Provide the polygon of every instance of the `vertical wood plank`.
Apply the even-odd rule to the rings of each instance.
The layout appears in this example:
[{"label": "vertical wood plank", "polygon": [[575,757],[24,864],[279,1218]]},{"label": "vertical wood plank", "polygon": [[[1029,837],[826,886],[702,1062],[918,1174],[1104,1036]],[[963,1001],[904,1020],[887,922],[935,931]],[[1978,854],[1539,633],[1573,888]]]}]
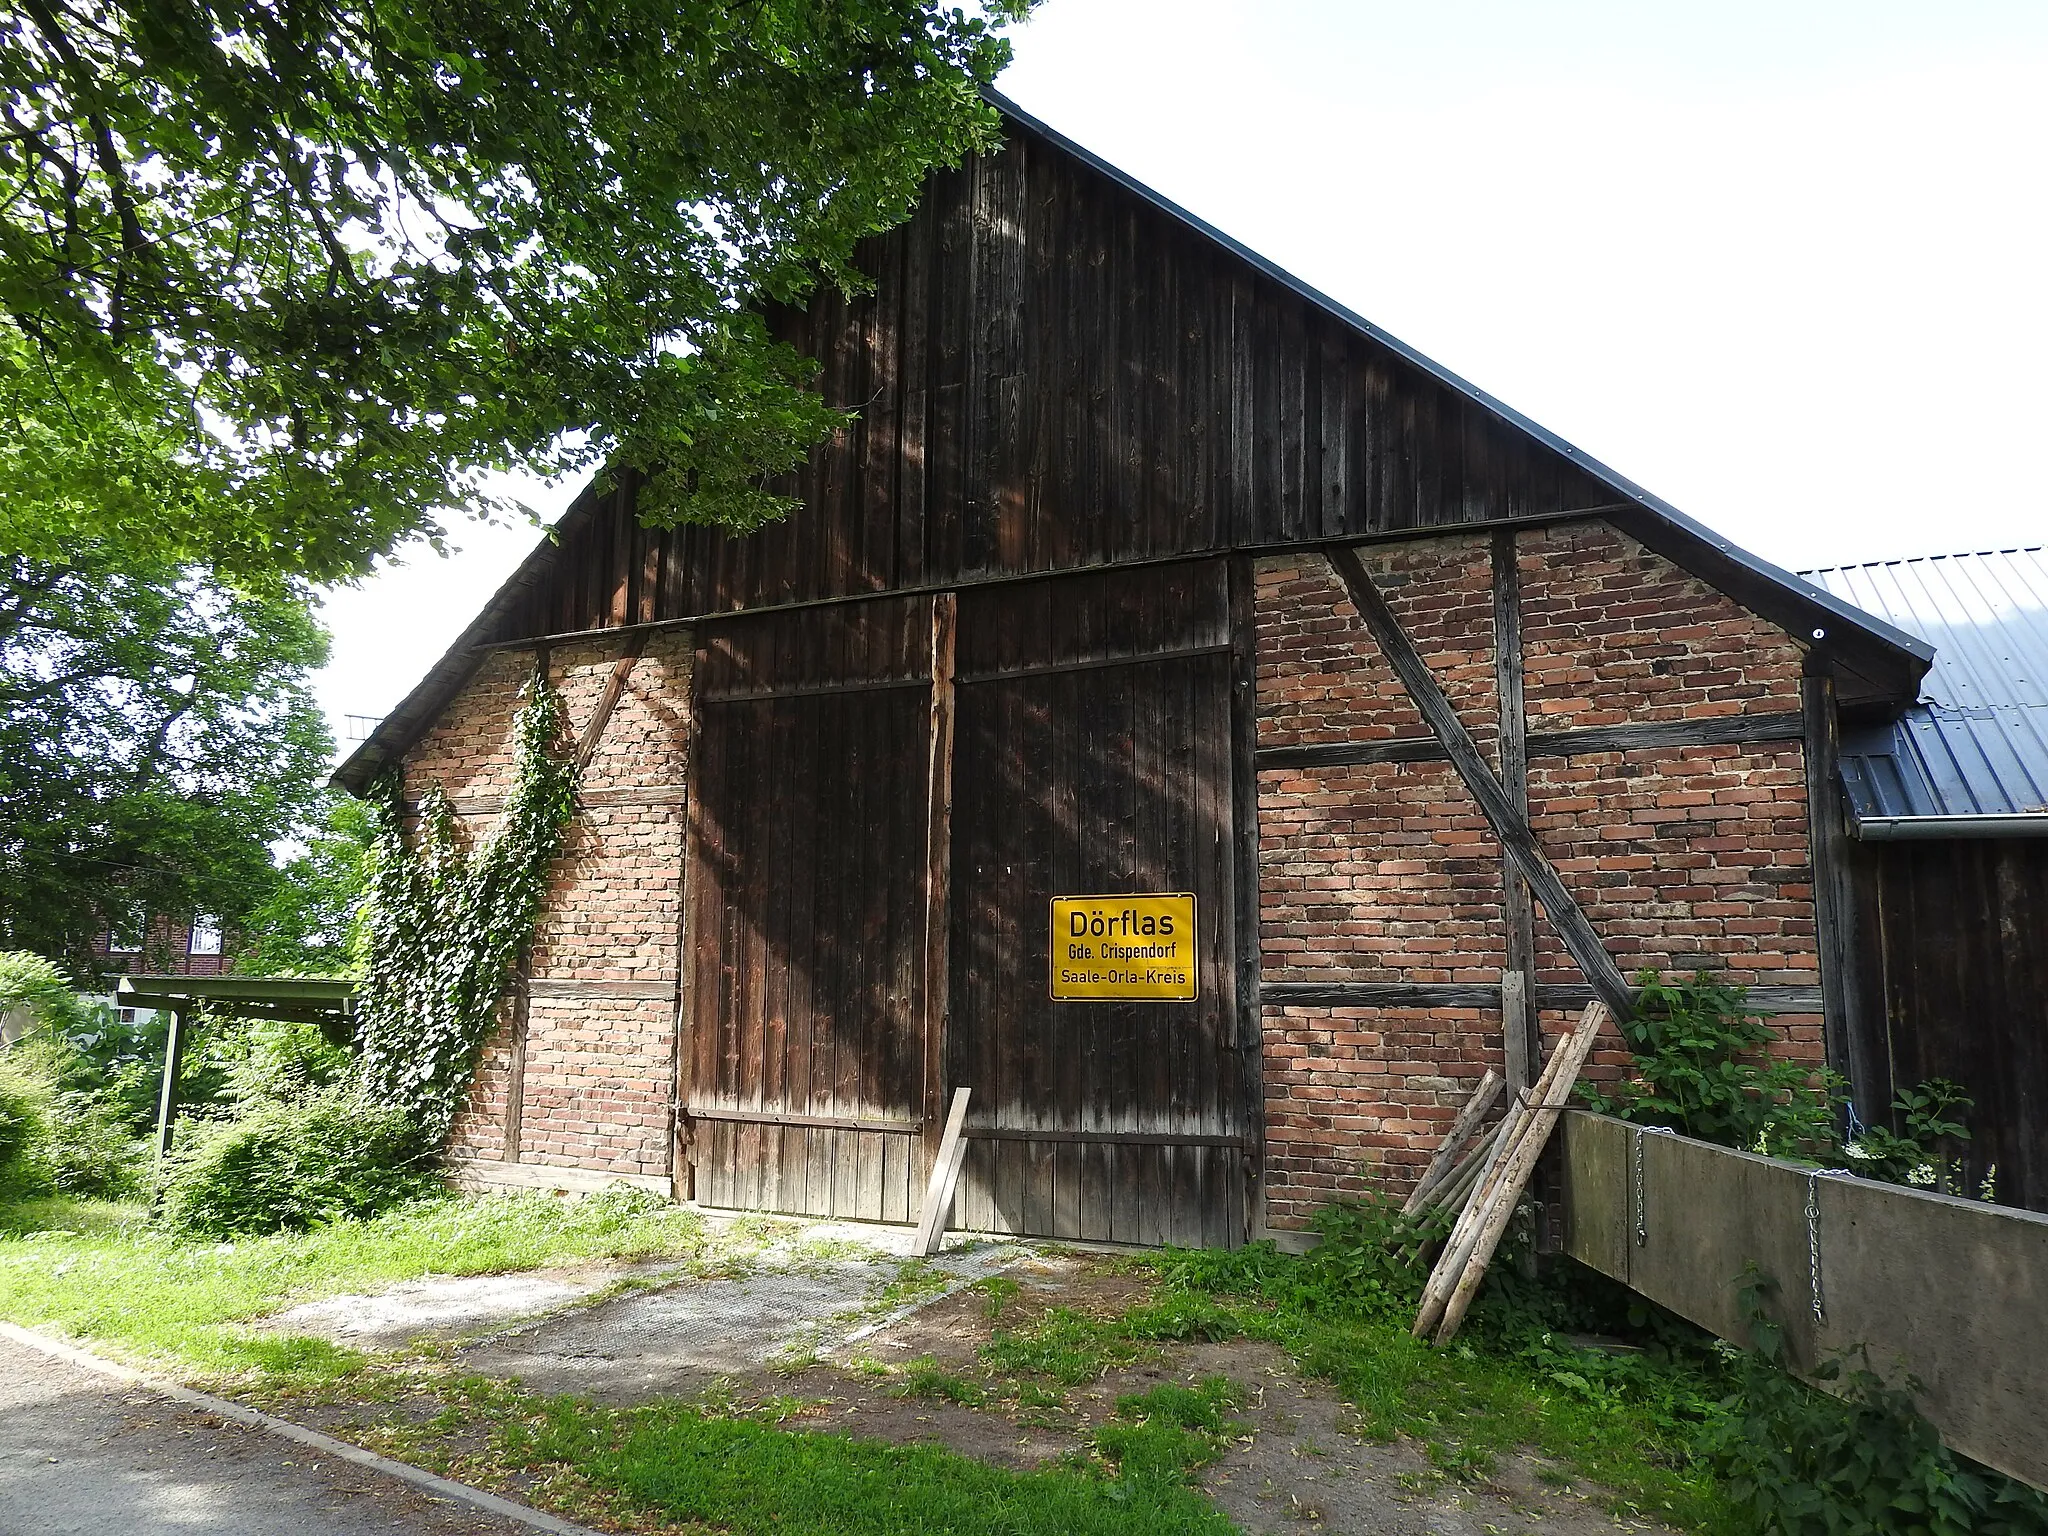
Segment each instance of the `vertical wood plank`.
[{"label": "vertical wood plank", "polygon": [[705,997],[700,979],[699,912],[707,879],[701,857],[704,757],[701,702],[708,654],[700,636],[692,651],[691,683],[687,702],[683,822],[684,836],[678,942],[679,958],[671,1183],[676,1200],[696,1199],[694,1126],[687,1112],[702,1081],[696,1052],[701,1035],[699,1008]]},{"label": "vertical wood plank", "polygon": [[512,981],[512,1013],[508,1056],[506,1097],[503,1115],[501,1160],[508,1163],[520,1163],[522,1153],[523,1101],[527,1062],[530,995],[528,965],[523,959]]},{"label": "vertical wood plank", "polygon": [[1849,880],[1846,822],[1839,770],[1839,725],[1832,678],[1819,670],[1812,652],[1801,685],[1809,842],[1823,997],[1825,1047],[1829,1064],[1848,1078],[1851,1101],[1859,1117],[1883,1119],[1890,1107],[1870,1092],[1885,1074],[1862,1005],[1855,903]]},{"label": "vertical wood plank", "polygon": [[947,1025],[950,1003],[952,772],[955,723],[955,658],[958,616],[957,595],[947,591],[932,597],[930,649],[931,687],[927,737],[922,989],[924,1162],[927,1169],[936,1164],[949,1095],[947,1080]]},{"label": "vertical wood plank", "polygon": [[[1517,536],[1512,529],[1496,530],[1491,543],[1492,585],[1499,763],[1502,787],[1510,805],[1524,823],[1528,817],[1526,721]],[[1533,1087],[1540,1064],[1541,1039],[1534,1002],[1535,978],[1534,910],[1528,883],[1513,860],[1504,854],[1502,864],[1506,971],[1522,977],[1518,989],[1503,992],[1504,1075],[1511,1089]]]},{"label": "vertical wood plank", "polygon": [[1243,1229],[1252,1236],[1265,1230],[1263,1167],[1265,1105],[1261,979],[1259,799],[1256,760],[1257,736],[1257,647],[1254,561],[1248,555],[1235,555],[1229,562],[1230,660],[1232,879],[1236,1019],[1235,1052],[1239,1064],[1237,1121],[1248,1142],[1245,1156],[1234,1165],[1243,1175]]}]

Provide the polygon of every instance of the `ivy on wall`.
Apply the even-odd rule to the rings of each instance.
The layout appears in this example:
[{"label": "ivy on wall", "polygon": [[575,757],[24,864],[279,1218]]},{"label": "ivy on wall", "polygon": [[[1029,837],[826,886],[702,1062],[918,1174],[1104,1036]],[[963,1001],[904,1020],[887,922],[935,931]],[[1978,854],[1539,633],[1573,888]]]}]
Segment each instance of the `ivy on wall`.
[{"label": "ivy on wall", "polygon": [[367,910],[367,958],[358,1011],[359,1085],[373,1100],[405,1110],[429,1146],[443,1141],[468,1091],[481,1049],[497,1017],[504,985],[532,938],[546,896],[548,864],[560,853],[573,808],[577,770],[558,749],[565,718],[559,694],[537,672],[515,722],[515,776],[497,825],[475,846],[468,844],[438,787],[423,796],[416,831],[407,838],[401,778],[394,768],[371,790],[378,821]]}]

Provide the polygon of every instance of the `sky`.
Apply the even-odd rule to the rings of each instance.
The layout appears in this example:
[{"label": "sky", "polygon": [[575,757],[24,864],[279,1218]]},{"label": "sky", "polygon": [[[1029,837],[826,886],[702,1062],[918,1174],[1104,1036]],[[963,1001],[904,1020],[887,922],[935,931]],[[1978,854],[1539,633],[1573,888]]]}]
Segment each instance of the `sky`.
[{"label": "sky", "polygon": [[[1049,0],[1014,37],[1016,59],[998,86],[1025,109],[1638,483],[1765,557],[1791,568],[2043,542],[2048,533],[2048,3],[1625,0]],[[536,541],[532,528],[456,527],[452,559],[421,549],[324,605],[335,655],[316,685],[346,751],[349,715],[381,716],[402,698]],[[559,515],[576,486],[518,488],[543,517]]]}]

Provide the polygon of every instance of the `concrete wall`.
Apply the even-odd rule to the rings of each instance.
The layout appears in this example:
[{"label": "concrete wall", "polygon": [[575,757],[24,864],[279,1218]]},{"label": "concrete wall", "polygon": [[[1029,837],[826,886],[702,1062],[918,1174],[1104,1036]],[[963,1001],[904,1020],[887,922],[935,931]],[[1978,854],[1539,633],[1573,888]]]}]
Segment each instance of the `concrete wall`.
[{"label": "concrete wall", "polygon": [[[1783,1328],[1788,1361],[1798,1370],[1862,1345],[1872,1368],[1894,1382],[1918,1378],[1921,1409],[1955,1450],[2037,1486],[2048,1487],[2048,1216],[1856,1179],[1814,1175],[1797,1166],[1574,1111],[1562,1123],[1566,1252],[1728,1340],[1749,1343],[1736,1280],[1750,1261],[1779,1284],[1769,1310]],[[1821,1320],[1816,1321],[1807,1204],[1810,1189],[1817,1208]]]}]

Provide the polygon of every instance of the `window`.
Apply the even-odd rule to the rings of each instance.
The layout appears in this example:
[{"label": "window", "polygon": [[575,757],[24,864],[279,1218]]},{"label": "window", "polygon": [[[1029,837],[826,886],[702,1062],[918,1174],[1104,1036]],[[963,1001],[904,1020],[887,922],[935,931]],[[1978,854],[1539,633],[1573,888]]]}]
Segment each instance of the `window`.
[{"label": "window", "polygon": [[142,924],[130,922],[113,928],[109,933],[108,950],[110,954],[139,954],[142,949]]},{"label": "window", "polygon": [[222,953],[223,945],[221,928],[216,921],[210,918],[195,918],[190,929],[188,953],[193,956],[217,956]]}]

